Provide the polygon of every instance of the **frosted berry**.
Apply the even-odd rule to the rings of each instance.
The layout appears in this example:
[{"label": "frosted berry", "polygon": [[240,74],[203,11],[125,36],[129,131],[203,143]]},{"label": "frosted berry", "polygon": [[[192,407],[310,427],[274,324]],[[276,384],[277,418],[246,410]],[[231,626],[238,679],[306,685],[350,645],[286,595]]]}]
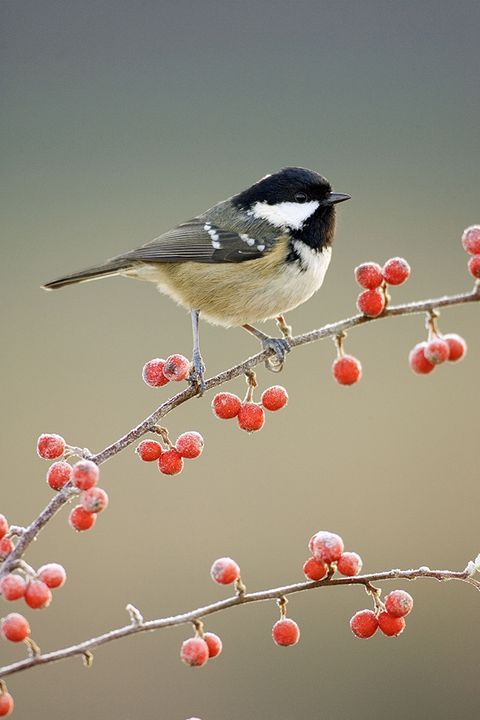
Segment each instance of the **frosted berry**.
[{"label": "frosted berry", "polygon": [[37,452],[39,456],[44,459],[54,459],[60,457],[65,452],[65,440],[60,436],[56,434],[43,434],[38,438],[37,445]]},{"label": "frosted berry", "polygon": [[30,580],[25,591],[24,598],[27,605],[33,609],[42,609],[48,606],[52,599],[51,589],[41,580]]},{"label": "frosted berry", "polygon": [[265,420],[264,410],[261,406],[253,402],[243,402],[237,417],[238,424],[240,428],[249,432],[258,431],[263,427]]},{"label": "frosted berry", "polygon": [[413,599],[408,592],[401,590],[394,590],[387,595],[385,599],[385,607],[389,615],[397,618],[399,617],[403,617],[409,614],[413,608]]},{"label": "frosted berry", "polygon": [[214,396],[212,403],[212,409],[217,418],[224,419],[231,419],[237,416],[240,410],[241,405],[241,401],[239,397],[231,393],[223,392]]},{"label": "frosted berry", "polygon": [[223,647],[221,639],[215,633],[207,632],[203,634],[203,638],[207,645],[208,646],[209,658],[217,657],[222,651],[222,647]]},{"label": "frosted berry", "polygon": [[471,257],[468,262],[468,269],[470,274],[476,279],[480,279],[480,253]]},{"label": "frosted berry", "polygon": [[5,560],[8,555],[12,552],[14,548],[14,544],[10,538],[5,537],[0,540],[0,561]]},{"label": "frosted berry", "polygon": [[187,379],[191,370],[191,362],[185,356],[178,354],[174,354],[167,358],[163,371],[164,374],[167,379],[173,381],[181,381]]},{"label": "frosted berry", "polygon": [[158,461],[158,466],[161,473],[168,475],[176,475],[182,472],[184,465],[183,458],[177,450],[172,448],[163,452]]},{"label": "frosted berry", "polygon": [[70,513],[69,518],[69,523],[74,530],[79,531],[85,531],[91,528],[95,523],[98,516],[94,513],[87,512],[81,505],[77,505]]},{"label": "frosted berry", "polygon": [[0,591],[3,597],[7,601],[14,601],[23,597],[26,589],[26,582],[23,577],[17,574],[7,574],[0,581]]},{"label": "frosted berry", "polygon": [[31,630],[28,622],[24,616],[18,613],[10,613],[1,621],[1,634],[8,640],[15,642],[21,642],[27,638],[30,634]]},{"label": "frosted berry", "polygon": [[50,466],[47,472],[47,477],[46,475],[47,482],[52,489],[57,490],[61,490],[71,479],[73,471],[72,466],[68,463],[64,461],[57,461]]},{"label": "frosted berry", "polygon": [[357,553],[353,552],[345,552],[344,551],[337,562],[337,570],[344,576],[350,577],[360,574],[363,564],[361,557]]},{"label": "frosted berry", "polygon": [[195,431],[189,431],[180,435],[176,440],[175,447],[178,452],[182,457],[191,459],[196,458],[201,455],[204,445],[204,441],[202,435]]},{"label": "frosted berry", "polygon": [[232,559],[228,557],[224,557],[216,560],[213,564],[210,571],[211,576],[214,581],[220,584],[231,584],[240,577],[240,569],[237,563]]},{"label": "frosted berry", "polygon": [[205,665],[209,657],[209,649],[205,640],[199,637],[193,637],[195,638],[190,638],[183,642],[180,655],[182,661],[186,664],[193,667],[199,667]]},{"label": "frosted berry", "polygon": [[462,236],[462,244],[466,252],[472,255],[476,255],[480,254],[480,225],[474,225],[465,229]]},{"label": "frosted berry", "polygon": [[411,271],[410,267],[406,260],[402,258],[396,257],[387,261],[383,267],[382,271],[384,279],[388,284],[396,286],[405,282],[410,275]]},{"label": "frosted berry", "polygon": [[300,631],[296,622],[288,618],[283,618],[275,623],[272,629],[272,637],[275,643],[280,646],[288,646],[296,644],[298,642],[300,635]]},{"label": "frosted berry", "polygon": [[409,354],[409,364],[412,371],[418,374],[427,374],[431,372],[435,369],[435,365],[428,360],[425,355],[425,351],[427,346],[427,342],[421,342],[414,346],[414,347]]},{"label": "frosted berry", "polygon": [[277,385],[266,389],[262,394],[261,398],[261,402],[264,408],[270,411],[276,411],[286,406],[288,402],[288,395],[285,388]]},{"label": "frosted berry", "polygon": [[323,561],[328,564],[338,561],[344,550],[344,544],[342,538],[337,534],[326,531],[319,531],[310,539],[310,549],[315,559]]},{"label": "frosted berry", "polygon": [[72,479],[74,486],[81,490],[87,490],[97,484],[99,477],[99,468],[93,461],[87,460],[81,460],[75,464],[72,469]]},{"label": "frosted berry", "polygon": [[170,381],[164,375],[163,371],[165,364],[165,360],[160,358],[156,358],[147,362],[143,367],[142,376],[145,383],[152,387],[160,387],[165,385]]},{"label": "frosted berry", "polygon": [[1,514],[0,515],[0,540],[7,534],[8,530],[8,522],[5,516]]},{"label": "frosted berry", "polygon": [[428,341],[424,351],[425,357],[429,362],[435,365],[440,364],[448,360],[449,356],[449,344],[441,338],[436,337],[429,341]]},{"label": "frosted berry", "polygon": [[80,495],[80,504],[88,513],[101,513],[108,505],[109,499],[107,493],[102,488],[94,487],[84,491]]},{"label": "frosted berry", "polygon": [[370,290],[366,290],[359,295],[357,299],[357,306],[358,310],[368,317],[379,317],[385,308],[386,301],[385,300],[385,294],[379,289],[372,289]]},{"label": "frosted berry", "polygon": [[159,459],[163,451],[162,447],[157,441],[151,440],[143,440],[137,447],[135,451],[138,454],[142,461],[151,462]]},{"label": "frosted berry", "polygon": [[444,341],[448,343],[449,349],[449,356],[448,360],[451,362],[455,362],[461,360],[465,355],[467,351],[467,346],[466,342],[462,337],[455,333],[451,333],[443,336]]},{"label": "frosted berry", "polygon": [[378,619],[378,624],[383,634],[390,637],[397,636],[402,633],[405,628],[406,623],[404,617],[395,617],[388,613],[389,612],[384,611],[379,614]]},{"label": "frosted berry", "polygon": [[59,588],[63,586],[66,580],[66,572],[63,566],[57,563],[49,563],[40,567],[37,572],[37,577],[51,589]]},{"label": "frosted berry", "polygon": [[6,717],[10,715],[13,711],[14,707],[14,702],[13,698],[11,694],[5,691],[0,694],[0,717]]},{"label": "frosted berry", "polygon": [[358,359],[349,355],[345,355],[337,358],[332,365],[332,371],[335,379],[339,384],[347,386],[354,384],[361,378],[362,372],[362,366]]},{"label": "frosted berry", "polygon": [[350,627],[354,635],[359,638],[364,639],[372,637],[375,633],[378,627],[378,621],[373,611],[367,609],[359,611],[350,619]]},{"label": "frosted berry", "polygon": [[309,580],[316,581],[322,580],[327,575],[328,571],[328,566],[324,561],[315,559],[314,557],[310,557],[303,565],[303,570],[304,574]]},{"label": "frosted berry", "polygon": [[377,288],[382,284],[384,277],[383,279],[382,269],[379,264],[372,262],[366,262],[356,267],[354,271],[356,282],[363,288],[370,290]]}]

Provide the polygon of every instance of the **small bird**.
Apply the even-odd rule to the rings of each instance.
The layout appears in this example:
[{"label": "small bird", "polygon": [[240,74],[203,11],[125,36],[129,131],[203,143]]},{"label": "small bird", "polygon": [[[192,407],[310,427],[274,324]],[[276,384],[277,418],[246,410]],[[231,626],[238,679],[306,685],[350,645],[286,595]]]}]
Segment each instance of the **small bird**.
[{"label": "small bird", "polygon": [[[351,198],[348,194],[333,192],[327,179],[315,172],[301,167],[287,167],[274,174],[267,175],[247,189],[219,203],[188,221],[182,223],[139,248],[113,258],[104,263],[60,278],[46,284],[44,288],[50,290],[103,277],[119,275],[154,282],[160,290],[191,312],[194,342],[191,379],[203,393],[205,367],[200,353],[198,323],[200,316],[211,323],[227,327],[241,326],[258,338],[264,349],[273,349],[277,359],[277,369],[281,368],[288,348],[289,330],[282,315],[305,302],[321,287],[331,259],[331,249],[335,228],[335,205]],[[254,327],[251,323],[276,318],[284,338],[271,337]]]}]

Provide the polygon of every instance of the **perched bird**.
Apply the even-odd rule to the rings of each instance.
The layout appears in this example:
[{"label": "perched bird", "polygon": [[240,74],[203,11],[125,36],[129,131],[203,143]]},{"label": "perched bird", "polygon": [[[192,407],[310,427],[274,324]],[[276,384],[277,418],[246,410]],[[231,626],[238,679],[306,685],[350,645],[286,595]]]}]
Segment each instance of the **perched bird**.
[{"label": "perched bird", "polygon": [[50,290],[103,277],[119,275],[154,282],[159,289],[191,312],[194,336],[192,382],[196,382],[202,392],[204,367],[199,348],[198,325],[199,316],[212,323],[227,327],[242,326],[257,337],[265,348],[273,349],[281,365],[289,348],[288,337],[272,338],[250,324],[276,318],[285,336],[289,333],[282,314],[307,301],[321,286],[331,258],[331,248],[335,227],[335,204],[350,199],[349,195],[332,191],[330,183],[318,173],[299,167],[288,167],[263,178],[244,191],[221,202],[190,220],[182,223],[139,248],[113,258],[105,263],[60,278],[46,284],[45,288]]}]

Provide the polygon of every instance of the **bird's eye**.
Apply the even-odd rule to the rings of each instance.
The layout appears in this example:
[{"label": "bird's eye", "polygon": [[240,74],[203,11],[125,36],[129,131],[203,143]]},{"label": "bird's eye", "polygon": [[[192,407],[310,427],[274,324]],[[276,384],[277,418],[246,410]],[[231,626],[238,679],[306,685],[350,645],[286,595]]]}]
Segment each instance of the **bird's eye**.
[{"label": "bird's eye", "polygon": [[295,201],[299,203],[305,203],[307,200],[307,195],[303,192],[297,192],[294,197]]}]

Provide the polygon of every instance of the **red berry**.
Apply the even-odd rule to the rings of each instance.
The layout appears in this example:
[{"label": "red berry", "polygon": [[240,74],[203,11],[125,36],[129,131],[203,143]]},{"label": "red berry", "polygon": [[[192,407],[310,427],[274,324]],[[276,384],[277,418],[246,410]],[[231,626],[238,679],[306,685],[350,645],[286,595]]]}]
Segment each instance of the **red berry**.
[{"label": "red berry", "polygon": [[0,515],[0,540],[5,536],[8,531],[8,522],[5,516],[1,514]]},{"label": "red berry", "polygon": [[18,613],[10,613],[1,621],[1,632],[6,639],[15,642],[20,642],[26,639],[30,634],[31,630],[28,622],[24,616]]},{"label": "red berry", "polygon": [[95,523],[98,516],[94,513],[87,512],[81,505],[77,505],[70,513],[69,518],[69,522],[71,526],[74,530],[80,531],[84,531],[90,529]]},{"label": "red berry", "polygon": [[30,580],[26,588],[24,596],[26,604],[33,609],[43,609],[49,605],[52,599],[51,589],[41,580]]},{"label": "red berry", "polygon": [[359,611],[350,619],[350,627],[354,635],[359,638],[364,639],[372,637],[375,633],[378,627],[378,621],[373,611],[367,609]]},{"label": "red berry", "polygon": [[182,457],[176,449],[172,448],[163,452],[158,461],[159,470],[164,474],[171,475],[176,475],[182,472],[184,466],[184,462]]},{"label": "red berry", "polygon": [[466,252],[472,255],[476,255],[480,254],[480,225],[474,225],[465,229],[462,236],[462,243],[464,248]]},{"label": "red berry", "polygon": [[258,431],[263,427],[265,420],[264,410],[261,406],[253,402],[243,402],[237,417],[238,424],[240,428],[249,432]]},{"label": "red berry", "polygon": [[405,282],[410,275],[411,271],[410,266],[404,258],[394,257],[386,262],[382,270],[383,276],[386,282],[391,285],[399,285]]},{"label": "red berry", "polygon": [[138,446],[135,451],[143,461],[147,462],[151,462],[159,459],[163,451],[162,447],[157,441],[151,440],[143,440]]},{"label": "red berry", "polygon": [[424,351],[425,357],[429,362],[435,365],[440,364],[448,360],[449,356],[449,344],[439,337],[435,337],[427,343]]},{"label": "red berry", "polygon": [[0,561],[5,560],[8,555],[12,552],[14,548],[14,544],[10,538],[5,537],[0,540]]},{"label": "red berry", "polygon": [[204,442],[202,435],[195,431],[190,431],[182,434],[176,439],[175,447],[179,454],[184,458],[192,459],[198,457],[203,452]]},{"label": "red berry", "polygon": [[451,362],[455,362],[461,360],[465,355],[467,350],[467,346],[466,342],[462,337],[457,334],[452,333],[443,336],[443,338],[447,343],[449,347],[449,356],[448,360]]},{"label": "red berry", "polygon": [[214,396],[212,403],[212,409],[217,418],[224,419],[231,419],[237,416],[240,410],[241,404],[240,398],[233,394],[225,391]]},{"label": "red berry", "polygon": [[381,289],[372,289],[370,290],[366,290],[359,295],[357,299],[357,306],[358,310],[368,317],[379,317],[385,308],[385,296]]},{"label": "red berry", "polygon": [[88,513],[101,513],[108,505],[109,499],[107,493],[102,488],[94,487],[84,491],[80,495],[80,504]]},{"label": "red berry", "polygon": [[65,448],[65,440],[60,436],[56,434],[43,434],[38,438],[37,445],[37,452],[40,457],[44,459],[54,459],[63,455]]},{"label": "red berry", "polygon": [[392,636],[397,636],[402,633],[405,628],[406,623],[404,617],[395,617],[384,611],[379,614],[378,619],[378,624],[380,628],[384,635],[391,637]]},{"label": "red berry", "polygon": [[6,601],[14,601],[19,599],[24,596],[26,588],[26,581],[20,575],[14,574],[7,574],[0,581],[0,591]]},{"label": "red berry", "polygon": [[427,374],[431,372],[435,369],[435,365],[428,360],[425,355],[425,350],[427,346],[427,342],[421,342],[414,346],[414,347],[409,354],[409,365],[413,372],[420,374]]},{"label": "red berry", "polygon": [[327,575],[328,571],[328,567],[326,563],[321,560],[317,560],[313,557],[311,557],[303,564],[303,571],[305,575],[309,580],[318,581],[323,579]]},{"label": "red berry", "polygon": [[40,567],[37,572],[37,577],[51,589],[59,588],[63,586],[66,580],[66,572],[63,566],[57,563],[49,563]]},{"label": "red berry", "polygon": [[164,375],[163,371],[165,364],[165,360],[160,358],[156,358],[147,362],[143,367],[142,376],[145,383],[152,387],[160,387],[165,385],[170,381]]},{"label": "red berry", "polygon": [[410,594],[402,590],[394,590],[387,595],[385,599],[385,607],[389,615],[390,615],[396,618],[405,616],[409,614],[413,608],[413,599]]},{"label": "red berry", "polygon": [[237,563],[232,559],[228,557],[224,557],[216,560],[213,564],[210,571],[211,576],[214,581],[220,584],[231,584],[240,577],[240,569]]},{"label": "red berry", "polygon": [[277,385],[266,389],[262,394],[261,398],[261,402],[264,408],[270,411],[276,411],[286,406],[288,402],[288,395],[286,389]]},{"label": "red berry", "polygon": [[352,576],[358,575],[361,571],[363,564],[361,557],[355,552],[344,552],[342,554],[337,562],[337,568],[340,573],[345,576],[351,577]]},{"label": "red berry", "polygon": [[203,638],[208,647],[209,658],[217,657],[222,651],[222,642],[220,638],[215,633],[205,632]]},{"label": "red berry", "polygon": [[468,269],[471,275],[476,279],[480,279],[480,254],[476,254],[471,257],[468,262]]},{"label": "red berry", "polygon": [[344,546],[343,539],[337,534],[326,531],[319,531],[310,539],[310,548],[312,553],[316,560],[321,560],[328,564],[338,561],[344,550]]},{"label": "red berry", "polygon": [[47,482],[52,489],[56,490],[60,490],[70,481],[73,472],[72,467],[70,464],[64,461],[57,461],[50,466],[47,472],[47,477],[46,475]]},{"label": "red berry", "polygon": [[99,477],[99,468],[93,461],[87,460],[81,460],[75,464],[72,469],[72,478],[74,486],[81,490],[87,490],[97,484]]},{"label": "red berry", "polygon": [[186,664],[193,667],[199,667],[204,665],[207,661],[209,657],[209,649],[205,640],[199,637],[193,637],[183,642],[180,656],[182,661]]},{"label": "red berry", "polygon": [[348,386],[354,384],[361,378],[362,372],[362,366],[358,359],[349,355],[345,355],[337,358],[332,365],[332,371],[335,379],[339,384]]},{"label": "red berry", "polygon": [[191,362],[185,356],[178,354],[174,354],[167,358],[163,371],[164,374],[167,379],[173,381],[181,381],[187,379],[191,370]]},{"label": "red berry", "polygon": [[300,635],[300,631],[296,622],[288,618],[284,618],[275,623],[272,629],[272,637],[275,643],[280,646],[288,646],[296,644],[298,642]]},{"label": "red berry", "polygon": [[384,277],[383,279],[382,269],[379,264],[372,262],[366,262],[356,267],[354,271],[356,282],[362,287],[369,290],[377,288],[382,284]]},{"label": "red berry", "polygon": [[13,711],[14,707],[14,701],[12,695],[5,691],[0,694],[0,717],[6,717],[10,715]]}]

